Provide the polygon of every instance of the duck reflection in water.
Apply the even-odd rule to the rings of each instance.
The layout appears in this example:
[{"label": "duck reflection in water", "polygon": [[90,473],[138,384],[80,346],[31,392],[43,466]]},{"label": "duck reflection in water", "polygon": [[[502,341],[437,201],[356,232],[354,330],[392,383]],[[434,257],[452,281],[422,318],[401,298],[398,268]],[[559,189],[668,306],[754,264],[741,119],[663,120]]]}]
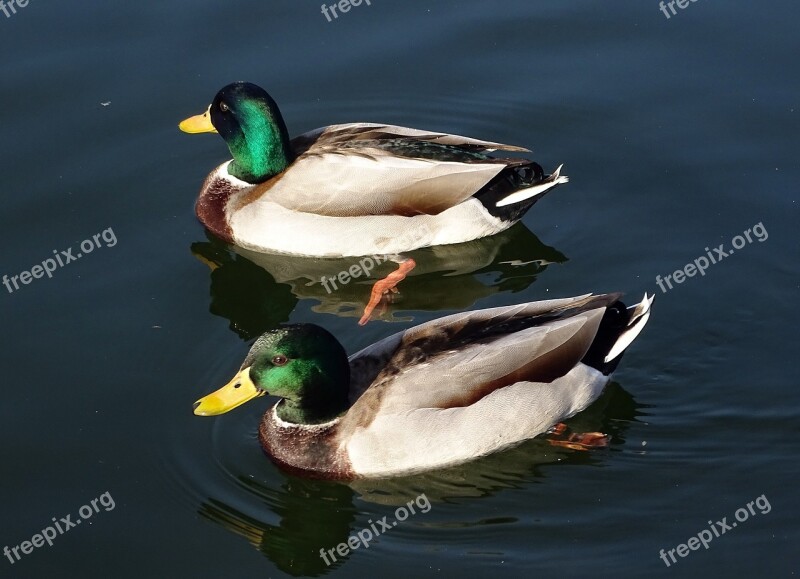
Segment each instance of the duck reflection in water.
[{"label": "duck reflection in water", "polygon": [[[244,538],[284,572],[292,576],[322,576],[346,564],[354,557],[364,556],[364,550],[352,551],[328,565],[319,557],[320,549],[343,543],[373,522],[387,515],[391,518],[396,509],[424,493],[432,508],[423,516],[411,517],[401,524],[415,526],[427,537],[436,537],[439,530],[452,529],[455,511],[461,527],[478,527],[519,522],[514,518],[476,515],[474,521],[466,520],[462,505],[535,482],[546,483],[551,469],[567,466],[602,467],[607,461],[608,453],[625,450],[627,429],[645,411],[617,382],[611,382],[601,397],[587,409],[566,422],[575,431],[599,430],[608,433],[612,441],[608,452],[588,452],[551,444],[546,435],[526,442],[509,450],[458,466],[413,476],[352,481],[348,483],[299,478],[279,470],[268,462],[263,463],[270,472],[239,474],[236,481],[236,495],[228,500],[209,498],[200,505],[199,515]],[[381,536],[381,542],[392,541],[393,530]],[[269,484],[276,477],[283,481],[280,485]],[[377,540],[369,549],[382,548]]]},{"label": "duck reflection in water", "polygon": [[[247,341],[287,320],[300,299],[309,299],[317,302],[312,311],[344,317],[359,318],[370,299],[374,279],[385,276],[397,268],[396,264],[388,260],[376,265],[369,276],[362,276],[329,292],[322,281],[359,265],[361,258],[327,259],[257,253],[230,246],[208,235],[209,241],[191,244],[192,253],[211,268],[211,313],[230,319],[230,328]],[[522,222],[499,234],[466,243],[421,249],[410,254],[416,264],[400,287],[399,293],[390,293],[379,305],[379,320],[390,322],[414,320],[404,312],[421,311],[468,310],[481,299],[502,292],[516,293],[530,286],[549,265],[568,261],[565,255],[542,243]]]}]

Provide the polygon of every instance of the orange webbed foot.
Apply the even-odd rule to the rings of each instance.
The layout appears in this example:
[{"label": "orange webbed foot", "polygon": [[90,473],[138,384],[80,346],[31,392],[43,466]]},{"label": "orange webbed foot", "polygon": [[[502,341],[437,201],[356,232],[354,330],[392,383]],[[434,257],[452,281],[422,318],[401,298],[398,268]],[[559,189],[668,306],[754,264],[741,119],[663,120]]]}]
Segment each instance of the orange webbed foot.
[{"label": "orange webbed foot", "polygon": [[558,423],[549,429],[547,433],[547,439],[550,445],[568,448],[575,450],[588,450],[596,448],[605,448],[609,446],[610,438],[607,434],[597,432],[579,433],[571,433],[569,427],[563,423]]},{"label": "orange webbed foot", "polygon": [[365,307],[363,315],[359,321],[359,325],[363,326],[369,321],[373,312],[378,304],[383,300],[384,296],[390,292],[397,293],[396,285],[406,277],[406,276],[416,265],[415,260],[408,258],[400,262],[398,269],[391,273],[383,279],[376,282],[372,289],[369,302]]}]

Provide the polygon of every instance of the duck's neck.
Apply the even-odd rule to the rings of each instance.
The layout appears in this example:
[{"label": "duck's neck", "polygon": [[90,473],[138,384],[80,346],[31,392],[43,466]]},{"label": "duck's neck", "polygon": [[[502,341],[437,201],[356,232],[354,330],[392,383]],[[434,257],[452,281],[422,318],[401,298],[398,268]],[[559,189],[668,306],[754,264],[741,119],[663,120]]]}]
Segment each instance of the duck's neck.
[{"label": "duck's neck", "polygon": [[[290,146],[287,128],[280,113],[275,110],[270,110],[265,113],[260,110],[245,115],[248,121],[240,126],[240,130],[226,140],[234,160],[227,166],[229,174],[248,183],[254,184],[261,183],[284,171],[295,158]],[[256,105],[244,104],[243,108]]]},{"label": "duck's neck", "polygon": [[285,422],[301,425],[313,425],[328,422],[340,416],[349,409],[350,370],[349,363],[343,349],[339,347],[306,361],[297,361],[293,367],[294,378],[299,385],[283,395],[283,400],[276,407],[277,416]]},{"label": "duck's neck", "polygon": [[325,423],[336,419],[348,410],[349,406],[347,391],[323,389],[307,395],[302,401],[296,401],[284,399],[277,405],[276,412],[279,418],[285,422],[301,425],[313,425]]}]

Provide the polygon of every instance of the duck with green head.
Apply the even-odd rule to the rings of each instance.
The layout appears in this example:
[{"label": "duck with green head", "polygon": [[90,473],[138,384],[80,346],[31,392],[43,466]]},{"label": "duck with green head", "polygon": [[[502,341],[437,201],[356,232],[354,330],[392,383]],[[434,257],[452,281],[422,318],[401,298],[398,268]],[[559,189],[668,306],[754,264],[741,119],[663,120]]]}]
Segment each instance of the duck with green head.
[{"label": "duck with green head", "polygon": [[186,133],[218,132],[227,144],[233,158],[219,166],[206,178],[195,207],[199,220],[213,233],[230,244],[261,252],[323,257],[391,255],[401,263],[400,276],[375,286],[372,295],[381,295],[390,289],[413,267],[413,260],[405,263],[402,254],[422,247],[459,243],[494,234],[507,229],[551,189],[568,180],[558,169],[548,176],[537,163],[523,158],[502,158],[489,155],[494,151],[530,152],[524,148],[442,133],[374,123],[352,123],[322,127],[291,139],[278,106],[266,91],[251,83],[237,82],[222,88],[204,114],[184,120],[179,127]]},{"label": "duck with green head", "polygon": [[627,309],[615,293],[528,303],[447,316],[400,332],[348,357],[340,343],[327,331],[313,324],[288,325],[268,332],[255,342],[236,376],[228,385],[194,403],[194,414],[205,416],[222,414],[258,396],[271,395],[282,398],[263,415],[258,434],[265,452],[281,466],[306,476],[342,479],[404,475],[458,464],[492,453],[538,435],[589,406],[600,395],[625,350],[639,334],[649,318],[652,296]]}]

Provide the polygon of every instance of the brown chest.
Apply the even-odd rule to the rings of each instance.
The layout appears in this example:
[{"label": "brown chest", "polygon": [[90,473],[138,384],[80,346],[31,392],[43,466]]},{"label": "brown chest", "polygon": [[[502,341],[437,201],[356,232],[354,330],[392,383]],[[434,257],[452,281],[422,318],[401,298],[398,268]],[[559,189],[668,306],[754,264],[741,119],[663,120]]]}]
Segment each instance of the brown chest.
[{"label": "brown chest", "polygon": [[307,427],[286,424],[276,419],[274,407],[266,412],[259,426],[259,439],[264,450],[275,463],[287,470],[306,477],[329,479],[345,479],[354,478],[355,474],[350,463],[345,454],[338,446],[338,423],[327,426],[317,426]]},{"label": "brown chest", "polygon": [[233,233],[226,219],[225,210],[230,199],[235,192],[234,186],[230,183],[211,174],[206,180],[201,190],[202,192],[197,201],[195,208],[197,217],[210,232],[227,243],[233,243]]}]

